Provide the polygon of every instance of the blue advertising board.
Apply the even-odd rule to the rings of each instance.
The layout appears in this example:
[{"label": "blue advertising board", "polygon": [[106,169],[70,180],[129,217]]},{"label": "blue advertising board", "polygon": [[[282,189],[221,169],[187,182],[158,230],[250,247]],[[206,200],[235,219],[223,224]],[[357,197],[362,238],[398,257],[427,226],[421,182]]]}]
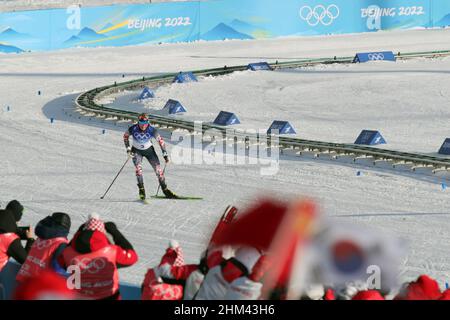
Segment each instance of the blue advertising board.
[{"label": "blue advertising board", "polygon": [[209,1],[195,1],[88,7],[71,6],[65,9],[57,9],[0,13],[0,52],[15,53],[26,51],[42,51],[78,47],[119,46],[162,43],[221,40],[228,39],[261,39],[285,36],[301,36],[369,32],[385,30],[416,28],[432,28],[450,26],[450,1],[446,0],[283,0],[282,2],[269,0],[211,0]]},{"label": "blue advertising board", "polygon": [[367,145],[371,145],[386,144],[386,141],[380,133],[379,131],[373,130],[363,130],[357,138],[354,144]]},{"label": "blue advertising board", "polygon": [[216,118],[213,123],[219,125],[226,126],[231,125],[240,124],[240,122],[236,115],[234,113],[223,111],[221,111]]},{"label": "blue advertising board", "polygon": [[286,121],[282,121],[274,120],[271,125],[267,131],[267,134],[273,134],[271,133],[278,134],[296,134],[295,130],[294,129],[290,123]]},{"label": "blue advertising board", "polygon": [[192,82],[196,82],[198,81],[196,76],[191,72],[187,72],[185,73],[181,72],[177,75],[176,75],[173,81],[175,83],[183,83]]},{"label": "blue advertising board", "polygon": [[139,97],[139,100],[143,100],[151,98],[154,98],[155,96],[154,92],[149,88],[147,87],[145,87]]},{"label": "blue advertising board", "polygon": [[163,109],[167,109],[165,110],[170,114],[182,113],[186,112],[186,110],[182,104],[178,101],[177,100],[169,99],[166,103]]},{"label": "blue advertising board", "polygon": [[357,53],[356,55],[353,62],[356,63],[360,63],[372,61],[396,61],[396,57],[392,51],[384,51],[382,52],[377,52]]},{"label": "blue advertising board", "polygon": [[443,143],[440,148],[438,152],[440,154],[446,155],[450,155],[450,138],[447,138]]},{"label": "blue advertising board", "polygon": [[247,69],[248,70],[254,71],[267,70],[273,70],[271,66],[266,62],[261,62],[257,63],[252,63],[248,64]]}]

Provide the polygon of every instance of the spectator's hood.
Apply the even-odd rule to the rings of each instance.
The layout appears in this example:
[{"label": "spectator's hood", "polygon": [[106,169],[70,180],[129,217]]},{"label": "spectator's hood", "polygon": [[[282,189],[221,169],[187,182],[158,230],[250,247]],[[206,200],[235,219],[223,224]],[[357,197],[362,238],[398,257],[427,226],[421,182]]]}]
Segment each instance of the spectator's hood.
[{"label": "spectator's hood", "polygon": [[69,231],[64,227],[55,222],[50,216],[48,216],[39,222],[35,229],[35,233],[39,238],[44,239],[50,239],[60,237],[65,237],[67,238]]},{"label": "spectator's hood", "polygon": [[0,210],[0,233],[16,233],[17,231],[17,226],[13,213],[8,210]]}]

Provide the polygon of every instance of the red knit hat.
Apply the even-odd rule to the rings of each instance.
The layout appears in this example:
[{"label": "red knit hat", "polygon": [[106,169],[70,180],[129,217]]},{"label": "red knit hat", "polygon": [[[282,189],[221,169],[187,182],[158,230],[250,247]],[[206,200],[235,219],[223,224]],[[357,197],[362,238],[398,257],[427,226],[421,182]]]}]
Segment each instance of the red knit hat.
[{"label": "red knit hat", "polygon": [[169,244],[169,248],[166,249],[166,252],[161,259],[160,265],[162,265],[168,263],[169,265],[178,266],[183,266],[184,264],[184,256],[183,251],[181,247],[176,240],[171,240]]},{"label": "red knit hat", "polygon": [[351,299],[354,300],[385,300],[381,294],[376,290],[367,290],[365,291],[360,291]]},{"label": "red knit hat", "polygon": [[14,300],[69,300],[77,298],[75,292],[69,289],[67,285],[66,279],[65,279],[54,272],[49,270],[44,270],[37,276],[28,278],[18,286],[15,292]]}]

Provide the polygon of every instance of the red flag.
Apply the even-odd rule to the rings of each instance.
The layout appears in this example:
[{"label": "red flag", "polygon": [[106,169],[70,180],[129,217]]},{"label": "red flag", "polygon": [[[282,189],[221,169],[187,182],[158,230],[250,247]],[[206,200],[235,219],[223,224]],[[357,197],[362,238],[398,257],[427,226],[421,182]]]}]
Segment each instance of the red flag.
[{"label": "red flag", "polygon": [[216,239],[217,235],[223,233],[228,227],[236,218],[237,212],[238,214],[238,210],[236,207],[229,205],[225,210],[220,220],[212,234],[210,238],[210,241],[208,247],[215,246],[216,244]]},{"label": "red flag", "polygon": [[277,287],[286,288],[286,299],[296,298],[304,285],[304,275],[306,271],[302,265],[305,248],[313,235],[317,215],[317,211],[315,203],[309,200],[303,200],[291,204],[285,212],[285,216],[274,236],[272,242],[269,252],[275,260],[270,271],[264,281],[264,298],[268,298],[271,290]]},{"label": "red flag", "polygon": [[312,231],[312,227],[316,214],[316,209],[315,205],[312,201],[306,200],[295,202],[291,204],[280,202],[273,200],[263,200],[256,205],[245,212],[222,232],[215,235],[215,243],[219,245],[242,245],[254,247],[264,251],[267,251],[272,260],[272,267],[264,279],[265,295],[266,299],[273,288],[278,285],[288,286],[292,275],[292,271],[301,255],[303,244],[310,238]]},{"label": "red flag", "polygon": [[214,243],[217,245],[246,245],[258,248],[262,250],[268,250],[272,242],[272,240],[277,230],[285,215],[287,208],[287,204],[266,200],[263,201],[249,209],[234,221],[226,228],[214,233]]}]

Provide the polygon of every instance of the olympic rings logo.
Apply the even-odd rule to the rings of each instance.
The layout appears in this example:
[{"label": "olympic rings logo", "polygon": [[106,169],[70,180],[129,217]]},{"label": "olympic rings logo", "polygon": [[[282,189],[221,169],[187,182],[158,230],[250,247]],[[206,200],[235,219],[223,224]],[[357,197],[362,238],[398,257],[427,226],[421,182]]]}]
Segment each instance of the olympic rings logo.
[{"label": "olympic rings logo", "polygon": [[146,133],[139,133],[135,132],[133,136],[139,141],[141,141],[145,140],[150,139],[150,134]]},{"label": "olympic rings logo", "polygon": [[74,259],[72,264],[77,266],[81,269],[81,273],[85,273],[96,274],[103,270],[106,266],[107,262],[105,258],[96,258],[94,259],[84,258],[79,261],[78,259]]},{"label": "olympic rings logo", "polygon": [[52,240],[47,240],[37,239],[35,242],[35,244],[38,250],[42,250],[51,246],[53,242]]},{"label": "olympic rings logo", "polygon": [[300,9],[299,14],[301,19],[305,21],[311,26],[316,26],[320,23],[325,26],[328,26],[332,24],[334,20],[338,18],[340,13],[339,6],[332,4],[327,7],[323,5],[318,5],[313,8],[309,6],[304,6]]},{"label": "olympic rings logo", "polygon": [[379,60],[384,60],[384,58],[385,58],[383,53],[369,53],[368,55],[368,59],[372,61]]}]

